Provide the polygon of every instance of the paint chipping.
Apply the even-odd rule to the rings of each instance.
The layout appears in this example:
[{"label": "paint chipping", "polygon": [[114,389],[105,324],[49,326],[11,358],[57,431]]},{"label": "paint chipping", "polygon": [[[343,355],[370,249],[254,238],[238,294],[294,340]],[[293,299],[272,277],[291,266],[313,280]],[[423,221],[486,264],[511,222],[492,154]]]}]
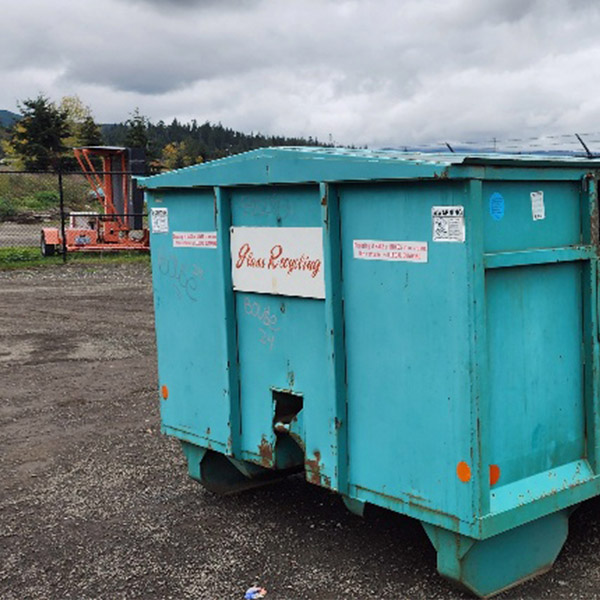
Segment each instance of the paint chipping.
[{"label": "paint chipping", "polygon": [[331,488],[331,481],[330,477],[321,472],[323,467],[321,463],[321,455],[319,451],[314,451],[314,459],[305,459],[305,472],[308,481],[316,485],[320,485],[324,487]]},{"label": "paint chipping", "polygon": [[261,465],[267,467],[273,466],[273,449],[271,445],[268,441],[264,435],[261,442],[258,448],[259,448],[259,454],[261,458]]}]

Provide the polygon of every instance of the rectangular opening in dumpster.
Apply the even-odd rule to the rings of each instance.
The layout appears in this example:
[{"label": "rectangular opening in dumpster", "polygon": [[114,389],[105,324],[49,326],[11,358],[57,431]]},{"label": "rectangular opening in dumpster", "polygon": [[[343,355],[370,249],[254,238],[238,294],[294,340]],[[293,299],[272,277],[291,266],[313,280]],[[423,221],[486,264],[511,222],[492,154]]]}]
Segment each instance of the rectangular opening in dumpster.
[{"label": "rectangular opening in dumpster", "polygon": [[303,408],[303,396],[289,391],[273,390],[274,414],[274,419],[273,421],[276,432],[278,428],[287,430],[290,424]]}]

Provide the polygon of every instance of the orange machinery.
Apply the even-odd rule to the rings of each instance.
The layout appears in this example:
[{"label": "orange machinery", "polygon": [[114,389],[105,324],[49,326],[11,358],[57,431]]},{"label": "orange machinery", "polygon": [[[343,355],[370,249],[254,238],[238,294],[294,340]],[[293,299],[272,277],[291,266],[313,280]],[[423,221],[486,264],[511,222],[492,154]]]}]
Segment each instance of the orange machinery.
[{"label": "orange machinery", "polygon": [[[104,212],[69,212],[68,226],[63,228],[67,252],[130,250],[149,251],[149,231],[143,225],[143,192],[137,188],[135,181],[131,178],[131,174],[144,174],[145,166],[144,150],[140,149],[119,147],[92,146],[75,148],[74,153],[83,173],[102,207]],[[41,235],[41,251],[43,256],[49,256],[60,250],[64,241],[59,228],[43,228]],[[92,158],[99,158],[103,169],[97,172]]]}]

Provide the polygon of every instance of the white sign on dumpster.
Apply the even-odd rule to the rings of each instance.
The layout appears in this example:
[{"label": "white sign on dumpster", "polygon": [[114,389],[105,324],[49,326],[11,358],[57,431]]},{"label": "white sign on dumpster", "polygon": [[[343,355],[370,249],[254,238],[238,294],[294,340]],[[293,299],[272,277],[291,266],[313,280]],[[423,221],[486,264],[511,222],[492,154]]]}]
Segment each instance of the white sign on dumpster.
[{"label": "white sign on dumpster", "polygon": [[205,248],[217,248],[217,235],[216,231],[211,231],[207,232],[172,232],[173,247]]},{"label": "white sign on dumpster", "polygon": [[262,293],[313,298],[325,298],[325,290],[323,268],[323,252],[322,227],[231,227],[231,253],[233,286],[235,290]]},{"label": "white sign on dumpster", "polygon": [[152,233],[158,234],[159,233],[168,233],[169,229],[168,213],[168,209],[163,207],[156,208],[152,208],[150,215],[151,227]]},{"label": "white sign on dumpster", "polygon": [[353,255],[355,259],[391,261],[409,262],[426,263],[428,260],[428,247],[427,242],[397,241],[365,240],[353,240]]}]

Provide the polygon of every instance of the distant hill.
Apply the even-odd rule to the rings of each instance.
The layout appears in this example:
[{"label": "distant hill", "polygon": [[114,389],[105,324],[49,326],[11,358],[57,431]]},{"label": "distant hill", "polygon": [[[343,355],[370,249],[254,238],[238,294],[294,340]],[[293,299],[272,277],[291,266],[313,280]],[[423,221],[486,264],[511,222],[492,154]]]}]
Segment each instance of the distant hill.
[{"label": "distant hill", "polygon": [[0,109],[0,126],[5,127],[11,127],[14,123],[22,118],[21,115],[4,109]]},{"label": "distant hill", "polygon": [[[148,144],[147,150],[151,159],[161,157],[167,148],[172,157],[165,166],[169,168],[179,168],[202,161],[207,161],[263,147],[274,146],[328,146],[332,144],[322,143],[316,138],[289,137],[268,135],[257,133],[244,133],[225,127],[221,123],[215,124],[208,122],[201,124],[194,120],[186,124],[175,119],[169,124],[162,121],[155,123],[148,122],[146,129]],[[127,146],[128,127],[126,123],[100,125],[104,143],[113,146]]]}]

